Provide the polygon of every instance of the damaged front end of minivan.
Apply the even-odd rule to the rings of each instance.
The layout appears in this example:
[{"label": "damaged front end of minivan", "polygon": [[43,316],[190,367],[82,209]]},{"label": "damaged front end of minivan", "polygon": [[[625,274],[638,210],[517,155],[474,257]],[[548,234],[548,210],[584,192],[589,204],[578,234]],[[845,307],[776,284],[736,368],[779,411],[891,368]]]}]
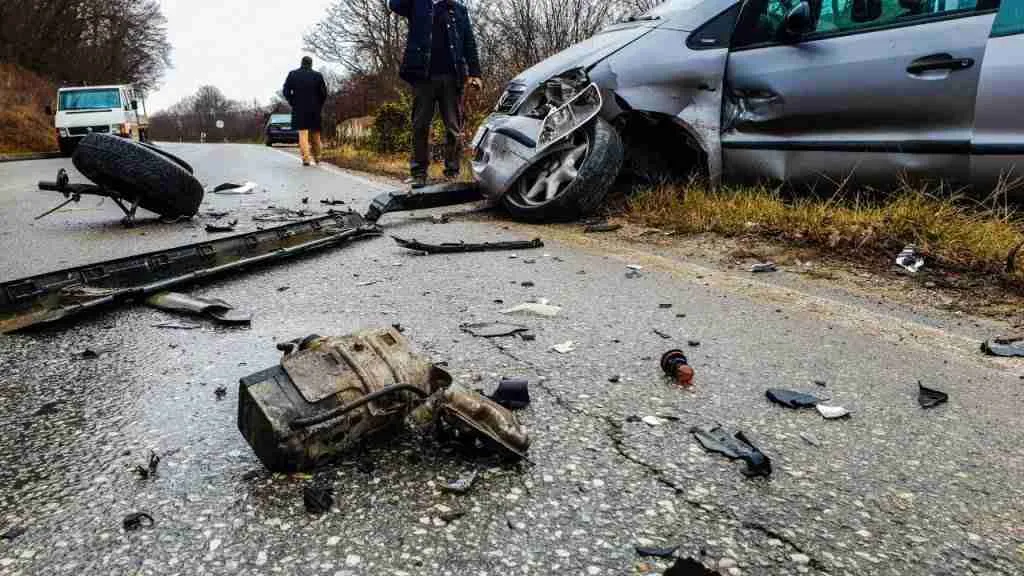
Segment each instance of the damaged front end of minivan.
[{"label": "damaged front end of minivan", "polygon": [[539,63],[511,81],[489,117],[481,124],[472,141],[474,175],[487,199],[502,203],[515,218],[531,221],[572,220],[597,209],[622,169],[653,182],[698,171],[715,179],[720,169],[719,126],[723,77],[728,47],[728,38],[708,42],[690,41],[702,23],[733,5],[728,1],[670,0],[650,12],[614,26]]}]

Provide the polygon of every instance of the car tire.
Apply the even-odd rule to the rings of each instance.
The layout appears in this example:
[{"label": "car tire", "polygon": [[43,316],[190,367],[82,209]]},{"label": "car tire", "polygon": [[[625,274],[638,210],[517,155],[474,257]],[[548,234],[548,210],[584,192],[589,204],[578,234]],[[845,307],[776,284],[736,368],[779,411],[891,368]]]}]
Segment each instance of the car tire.
[{"label": "car tire", "polygon": [[192,174],[187,163],[155,147],[103,134],[91,134],[81,141],[72,158],[73,164],[84,175],[97,184],[120,193],[125,200],[138,203],[140,207],[165,217],[191,216],[196,213],[204,195],[203,187]]},{"label": "car tire", "polygon": [[[603,118],[597,117],[586,126],[578,130],[564,142],[554,146],[562,150],[548,155],[528,169],[502,198],[502,203],[514,218],[531,222],[558,221],[571,221],[590,214],[599,208],[620,171],[624,154],[622,141],[616,129]],[[553,174],[560,168],[569,169],[577,175],[572,180],[561,185],[552,197],[538,198],[530,195],[546,174]],[[585,144],[585,150],[580,151]]]},{"label": "car tire", "polygon": [[62,155],[66,157],[71,157],[73,154],[77,146],[77,143],[75,139],[65,138],[59,138],[58,141],[59,150]]}]

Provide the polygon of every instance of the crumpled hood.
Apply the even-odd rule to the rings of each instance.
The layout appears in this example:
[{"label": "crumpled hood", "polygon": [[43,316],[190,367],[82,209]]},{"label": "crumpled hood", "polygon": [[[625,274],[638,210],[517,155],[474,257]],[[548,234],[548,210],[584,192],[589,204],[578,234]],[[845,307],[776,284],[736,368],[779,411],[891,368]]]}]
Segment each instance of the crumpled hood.
[{"label": "crumpled hood", "polygon": [[647,34],[657,26],[657,22],[640,22],[607,29],[548,58],[521,73],[512,80],[511,84],[525,85],[529,90],[554,76],[578,67],[588,68],[596,64],[613,53]]}]

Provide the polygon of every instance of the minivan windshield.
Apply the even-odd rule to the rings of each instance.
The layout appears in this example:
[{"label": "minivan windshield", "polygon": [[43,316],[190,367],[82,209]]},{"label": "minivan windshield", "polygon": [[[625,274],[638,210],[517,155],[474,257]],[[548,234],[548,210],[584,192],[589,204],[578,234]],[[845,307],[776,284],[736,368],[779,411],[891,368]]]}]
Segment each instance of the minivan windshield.
[{"label": "minivan windshield", "polygon": [[59,110],[67,111],[80,110],[117,109],[122,108],[120,92],[116,87],[109,89],[88,89],[59,92]]}]

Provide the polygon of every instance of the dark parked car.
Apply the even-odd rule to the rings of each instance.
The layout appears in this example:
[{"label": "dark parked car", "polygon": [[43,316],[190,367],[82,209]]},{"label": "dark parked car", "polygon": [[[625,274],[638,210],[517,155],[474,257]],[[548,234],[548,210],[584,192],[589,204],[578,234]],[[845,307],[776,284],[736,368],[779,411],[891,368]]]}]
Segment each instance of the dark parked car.
[{"label": "dark parked car", "polygon": [[291,113],[283,114],[272,114],[267,122],[265,139],[267,147],[278,143],[297,144],[299,139],[297,130],[293,129],[291,125]]}]

